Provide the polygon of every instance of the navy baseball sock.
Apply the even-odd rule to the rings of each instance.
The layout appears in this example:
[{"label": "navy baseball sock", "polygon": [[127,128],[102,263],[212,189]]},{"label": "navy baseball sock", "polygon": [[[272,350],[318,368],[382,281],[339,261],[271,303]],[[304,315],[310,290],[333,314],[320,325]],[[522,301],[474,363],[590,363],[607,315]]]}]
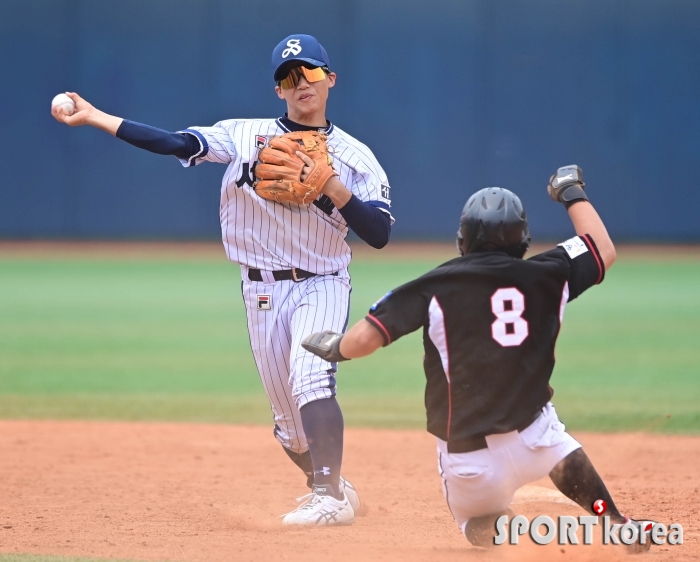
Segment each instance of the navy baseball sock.
[{"label": "navy baseball sock", "polygon": [[308,443],[314,470],[314,485],[331,485],[333,489],[333,495],[340,500],[343,496],[339,489],[340,468],[342,463],[344,423],[342,413],[336,398],[334,397],[310,402],[301,407],[300,411],[303,427]]},{"label": "navy baseball sock", "polygon": [[310,453],[308,450],[303,453],[297,453],[283,446],[282,448],[288,456],[304,473],[307,477],[307,487],[312,488],[314,480],[314,475],[313,466]]}]

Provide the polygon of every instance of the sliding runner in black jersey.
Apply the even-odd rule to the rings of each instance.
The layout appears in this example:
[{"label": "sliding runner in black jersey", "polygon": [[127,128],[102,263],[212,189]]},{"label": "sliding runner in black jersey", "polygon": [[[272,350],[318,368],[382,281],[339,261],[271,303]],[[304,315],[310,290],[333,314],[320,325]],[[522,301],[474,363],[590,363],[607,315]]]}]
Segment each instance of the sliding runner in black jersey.
[{"label": "sliding runner in black jersey", "polygon": [[[427,382],[425,398],[429,432],[437,437],[439,465],[446,500],[455,520],[470,541],[479,546],[493,545],[495,519],[509,512],[508,507],[519,488],[548,474],[560,491],[593,515],[595,500],[604,500],[613,523],[633,522],[620,513],[603,482],[579,444],[565,429],[554,409],[549,381],[555,364],[554,350],[567,303],[601,281],[616,258],[614,246],[601,220],[585,194],[581,168],[570,166],[558,169],[547,188],[552,198],[566,206],[577,235],[551,250],[527,259],[522,259],[530,243],[526,215],[518,196],[502,188],[485,188],[470,197],[462,212],[457,244],[461,256],[390,292],[372,306],[368,315],[343,336],[330,332],[310,334],[301,345],[331,362],[365,356],[422,327],[425,352],[424,366]],[[646,550],[651,542],[631,545],[633,550]]]}]

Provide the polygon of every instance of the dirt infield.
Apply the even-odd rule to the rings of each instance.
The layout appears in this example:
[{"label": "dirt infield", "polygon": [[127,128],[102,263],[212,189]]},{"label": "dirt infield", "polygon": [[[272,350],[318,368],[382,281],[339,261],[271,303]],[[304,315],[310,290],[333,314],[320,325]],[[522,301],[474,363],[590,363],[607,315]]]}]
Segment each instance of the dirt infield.
[{"label": "dirt infield", "polygon": [[[488,552],[469,547],[453,523],[441,493],[432,438],[424,432],[348,429],[344,474],[356,484],[371,510],[352,527],[324,529],[283,528],[277,516],[295,507],[294,498],[306,493],[301,474],[291,465],[270,434],[270,428],[250,426],[75,422],[0,421],[0,551],[150,560],[176,560],[196,562],[286,560],[481,560],[623,560],[628,558],[613,547],[553,546],[539,547],[529,544]],[[620,505],[629,515],[684,525],[685,545],[656,547],[644,560],[694,560],[700,558],[698,511],[700,500],[697,466],[700,460],[700,438],[635,434],[578,434]],[[516,513],[579,514],[578,508],[547,500],[540,487],[528,490],[530,502],[514,504]],[[547,480],[536,484],[552,488]]]}]

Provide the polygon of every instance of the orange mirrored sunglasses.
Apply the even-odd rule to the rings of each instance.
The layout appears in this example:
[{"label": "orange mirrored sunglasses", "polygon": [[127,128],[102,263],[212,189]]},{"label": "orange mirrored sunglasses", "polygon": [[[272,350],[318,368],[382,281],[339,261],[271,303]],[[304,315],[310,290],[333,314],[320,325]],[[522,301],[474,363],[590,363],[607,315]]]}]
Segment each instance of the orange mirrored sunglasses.
[{"label": "orange mirrored sunglasses", "polygon": [[295,88],[299,83],[302,76],[310,83],[319,82],[325,78],[326,74],[322,67],[312,68],[307,68],[303,66],[299,66],[291,69],[286,77],[280,80],[279,85],[281,89],[288,89]]}]

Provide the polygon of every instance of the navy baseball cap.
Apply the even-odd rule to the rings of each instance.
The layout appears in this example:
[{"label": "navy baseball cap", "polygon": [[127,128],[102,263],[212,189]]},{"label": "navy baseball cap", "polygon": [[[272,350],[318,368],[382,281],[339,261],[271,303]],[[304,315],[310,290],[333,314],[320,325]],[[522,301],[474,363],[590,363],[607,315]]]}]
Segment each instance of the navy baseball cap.
[{"label": "navy baseball cap", "polygon": [[301,61],[309,64],[315,67],[329,67],[329,59],[326,51],[316,38],[309,35],[299,34],[291,35],[280,42],[273,51],[272,56],[272,64],[274,72],[273,78],[277,82],[283,78],[286,64],[291,61]]}]

